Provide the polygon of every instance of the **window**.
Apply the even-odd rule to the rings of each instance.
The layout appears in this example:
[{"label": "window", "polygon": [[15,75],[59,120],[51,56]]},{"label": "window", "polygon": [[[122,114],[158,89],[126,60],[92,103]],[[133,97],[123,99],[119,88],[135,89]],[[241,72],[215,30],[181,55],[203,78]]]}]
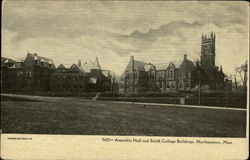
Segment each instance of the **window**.
[{"label": "window", "polygon": [[75,83],[74,88],[77,88],[77,85]]}]

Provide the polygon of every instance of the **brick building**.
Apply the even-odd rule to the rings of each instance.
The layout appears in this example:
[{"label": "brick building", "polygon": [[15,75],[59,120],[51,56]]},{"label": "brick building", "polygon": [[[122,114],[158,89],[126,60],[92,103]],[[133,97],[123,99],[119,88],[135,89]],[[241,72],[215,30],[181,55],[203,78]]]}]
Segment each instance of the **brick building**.
[{"label": "brick building", "polygon": [[54,73],[52,74],[51,79],[51,90],[55,92],[106,92],[111,91],[111,76],[110,71],[106,70],[102,70],[97,57],[96,56],[95,62],[86,62],[82,65],[80,60],[78,61],[78,65],[74,64],[67,68],[62,64],[59,65]]},{"label": "brick building", "polygon": [[157,86],[161,92],[172,92],[185,91],[189,91],[191,90],[192,82],[192,77],[194,70],[195,66],[194,66],[193,62],[187,59],[187,55],[185,53],[183,61],[174,61],[164,64],[156,64],[156,82]]},{"label": "brick building", "polygon": [[148,91],[154,91],[156,88],[155,80],[156,76],[156,70],[154,65],[149,63],[141,62],[143,61],[134,60],[134,57],[132,56],[131,55],[130,60],[124,72],[123,73],[120,78],[120,86],[121,92],[130,93],[134,93]]},{"label": "brick building", "polygon": [[26,87],[25,82],[25,78],[29,78],[29,77],[28,73],[27,76],[24,71],[23,61],[20,60],[20,62],[8,58],[2,57],[1,60],[1,89],[3,92],[8,91],[19,91],[25,88]]},{"label": "brick building", "polygon": [[67,68],[64,65],[60,64],[56,69],[56,70],[51,76],[51,91],[58,92],[83,92],[87,91],[87,84],[89,79],[86,72],[83,70],[80,64],[76,65],[77,64],[73,64],[71,67]]},{"label": "brick building", "polygon": [[218,68],[215,64],[215,33],[211,32],[210,36],[202,35],[201,42],[201,54],[200,61],[194,62],[188,59],[185,53],[183,60],[178,62],[174,61],[167,63],[159,64],[155,64],[155,65],[135,60],[133,56],[131,56],[130,60],[121,77],[120,83],[121,91],[126,93],[137,92],[153,91],[164,92],[168,92],[191,91],[196,88],[200,85],[204,88],[211,90],[223,90],[228,87],[230,91],[231,81],[227,79],[223,71],[222,67]]},{"label": "brick building", "polygon": [[30,88],[33,90],[49,91],[50,89],[50,80],[51,74],[55,71],[55,67],[53,62],[51,59],[44,57],[40,56],[36,53],[33,54],[29,53],[28,53],[24,61],[24,71],[29,74],[29,79],[26,79],[28,86],[28,88]]},{"label": "brick building", "polygon": [[2,91],[30,91],[34,90],[49,91],[50,89],[50,75],[54,72],[55,68],[52,60],[49,59],[44,57],[38,56],[35,52],[34,54],[28,53],[27,52],[26,58],[23,60],[19,60],[15,61],[7,58],[2,57],[1,60],[1,77]]}]

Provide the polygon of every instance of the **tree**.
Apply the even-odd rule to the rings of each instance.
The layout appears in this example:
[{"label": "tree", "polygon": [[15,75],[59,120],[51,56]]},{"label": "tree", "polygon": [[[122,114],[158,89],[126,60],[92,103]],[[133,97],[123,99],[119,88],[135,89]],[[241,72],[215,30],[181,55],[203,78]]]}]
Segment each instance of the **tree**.
[{"label": "tree", "polygon": [[245,64],[241,65],[241,66],[236,68],[236,72],[238,72],[240,76],[244,89],[247,90],[247,75],[248,65],[248,61],[246,61]]}]

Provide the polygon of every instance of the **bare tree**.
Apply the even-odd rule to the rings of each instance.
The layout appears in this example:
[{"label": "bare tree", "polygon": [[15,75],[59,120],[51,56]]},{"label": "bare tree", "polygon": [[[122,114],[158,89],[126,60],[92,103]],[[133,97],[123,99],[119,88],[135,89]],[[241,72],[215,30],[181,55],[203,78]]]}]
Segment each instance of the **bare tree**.
[{"label": "bare tree", "polygon": [[247,87],[247,75],[248,65],[248,61],[246,61],[245,64],[241,65],[240,67],[236,68],[236,72],[238,72],[240,76],[243,86],[246,91]]}]

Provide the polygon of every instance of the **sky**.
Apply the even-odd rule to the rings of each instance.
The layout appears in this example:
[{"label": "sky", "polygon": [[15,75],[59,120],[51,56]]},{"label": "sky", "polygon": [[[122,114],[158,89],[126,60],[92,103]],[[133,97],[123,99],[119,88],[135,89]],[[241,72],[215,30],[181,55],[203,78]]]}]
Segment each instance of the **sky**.
[{"label": "sky", "polygon": [[187,54],[189,60],[200,59],[201,45],[201,33],[208,34],[212,31],[216,33],[216,66],[222,65],[224,72],[228,74],[233,74],[236,67],[241,65],[248,59],[249,43],[248,35],[249,23],[249,17],[248,2],[233,1],[229,2],[187,1],[115,1],[53,0],[4,0],[2,7],[2,56],[15,59],[24,58],[28,51],[52,59],[57,67],[60,64],[71,65],[69,64],[77,63],[79,58],[83,62],[94,61],[97,55],[102,69],[108,69],[113,71],[118,75],[122,74],[129,60],[130,56],[134,56],[136,60],[142,61],[155,64],[182,60],[184,54]]}]

